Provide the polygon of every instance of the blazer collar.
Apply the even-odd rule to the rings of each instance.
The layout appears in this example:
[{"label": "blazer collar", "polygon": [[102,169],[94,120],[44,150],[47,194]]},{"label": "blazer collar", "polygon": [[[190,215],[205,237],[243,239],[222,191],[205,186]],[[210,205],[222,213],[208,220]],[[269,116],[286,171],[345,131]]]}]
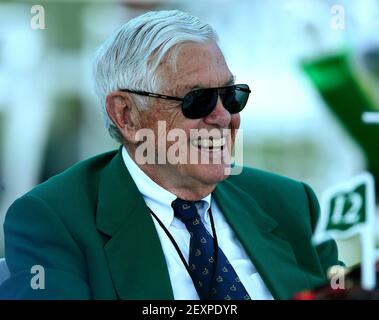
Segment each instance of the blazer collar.
[{"label": "blazer collar", "polygon": [[98,230],[111,238],[104,246],[116,292],[121,299],[135,300],[142,299],[173,299],[173,294],[167,267],[160,241],[150,214],[146,205],[123,162],[120,149],[118,153],[104,169],[101,174],[99,183],[98,200],[96,219]]},{"label": "blazer collar", "polygon": [[240,241],[272,295],[277,299],[289,299],[296,293],[310,287],[304,272],[300,270],[294,253],[291,244],[278,232],[278,224],[273,218],[263,211],[256,201],[247,193],[227,180],[218,185],[214,193],[215,199],[219,207]]}]

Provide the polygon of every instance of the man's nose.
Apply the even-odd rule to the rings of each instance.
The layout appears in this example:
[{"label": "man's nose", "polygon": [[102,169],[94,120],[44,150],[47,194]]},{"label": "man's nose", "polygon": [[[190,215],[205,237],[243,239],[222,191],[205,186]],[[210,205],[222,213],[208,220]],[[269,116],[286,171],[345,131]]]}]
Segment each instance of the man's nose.
[{"label": "man's nose", "polygon": [[221,100],[219,96],[217,102],[215,109],[209,114],[209,115],[204,118],[204,122],[208,123],[206,124],[211,124],[216,125],[220,127],[228,127],[231,120],[231,114],[225,109]]}]

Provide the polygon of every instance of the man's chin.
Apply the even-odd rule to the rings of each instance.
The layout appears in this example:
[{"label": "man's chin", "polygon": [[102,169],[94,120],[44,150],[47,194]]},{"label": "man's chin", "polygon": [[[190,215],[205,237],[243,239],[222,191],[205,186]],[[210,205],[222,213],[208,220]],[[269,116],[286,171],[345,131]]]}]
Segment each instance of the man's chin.
[{"label": "man's chin", "polygon": [[215,165],[198,165],[202,167],[201,170],[198,170],[199,178],[202,181],[207,184],[216,184],[223,181],[229,177],[230,173],[230,166],[226,165],[217,165],[215,168]]}]

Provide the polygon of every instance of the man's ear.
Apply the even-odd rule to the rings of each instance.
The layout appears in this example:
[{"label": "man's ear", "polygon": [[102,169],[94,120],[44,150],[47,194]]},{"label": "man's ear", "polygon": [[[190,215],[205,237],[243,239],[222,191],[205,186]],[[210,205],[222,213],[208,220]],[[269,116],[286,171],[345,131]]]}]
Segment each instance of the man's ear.
[{"label": "man's ear", "polygon": [[137,129],[138,124],[136,123],[136,119],[133,113],[136,107],[133,102],[130,98],[129,94],[117,91],[116,91],[109,94],[106,98],[106,110],[108,115],[112,121],[114,125],[118,128],[123,137],[126,141],[131,143],[135,143],[135,136]]}]

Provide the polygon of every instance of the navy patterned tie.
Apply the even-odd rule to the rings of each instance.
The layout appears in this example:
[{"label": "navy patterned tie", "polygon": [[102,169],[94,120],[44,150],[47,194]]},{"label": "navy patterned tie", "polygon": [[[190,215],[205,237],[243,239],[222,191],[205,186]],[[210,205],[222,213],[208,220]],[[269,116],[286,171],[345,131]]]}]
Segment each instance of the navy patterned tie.
[{"label": "navy patterned tie", "polygon": [[[174,215],[184,223],[191,236],[190,242],[189,265],[190,274],[195,286],[201,300],[249,300],[250,297],[243,285],[240,281],[234,269],[220,248],[217,248],[217,259],[214,256],[214,239],[206,229],[197,211],[195,202],[186,201],[178,198],[171,203],[174,210]],[[215,265],[215,260],[217,260],[217,265]]]}]

